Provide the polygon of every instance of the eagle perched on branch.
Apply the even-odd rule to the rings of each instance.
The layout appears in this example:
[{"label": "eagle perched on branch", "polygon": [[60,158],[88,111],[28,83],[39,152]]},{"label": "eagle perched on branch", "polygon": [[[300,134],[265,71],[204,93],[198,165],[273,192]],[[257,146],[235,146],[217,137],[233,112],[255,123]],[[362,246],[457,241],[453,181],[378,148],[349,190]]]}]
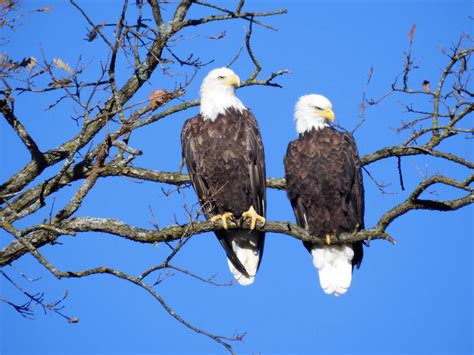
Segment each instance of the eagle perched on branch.
[{"label": "eagle perched on branch", "polygon": [[331,103],[326,97],[312,94],[301,97],[296,104],[295,112],[296,130],[300,136],[288,145],[287,152],[284,161],[287,191],[298,225],[306,229],[315,237],[325,240],[326,244],[322,247],[305,241],[304,245],[312,256],[314,265],[318,269],[320,282],[324,292],[338,296],[345,293],[351,284],[353,266],[360,266],[363,256],[362,242],[339,245],[330,245],[330,237],[343,232],[351,232],[364,229],[364,193],[359,158],[356,145],[352,135],[347,132],[341,132],[330,126],[328,122],[333,122],[335,117]]},{"label": "eagle perched on branch", "polygon": [[[264,150],[257,122],[254,116],[235,95],[235,88],[240,85],[240,78],[229,68],[219,68],[211,71],[203,80],[200,91],[201,104],[200,114],[186,121],[181,134],[182,154],[192,182],[206,217],[215,222],[221,220],[224,230],[214,231],[227,255],[229,267],[235,279],[242,285],[249,285],[253,282],[262,258],[265,233],[254,230],[257,222],[265,223],[266,185]],[[232,219],[250,219],[250,229],[237,229],[227,230],[227,222]]]}]

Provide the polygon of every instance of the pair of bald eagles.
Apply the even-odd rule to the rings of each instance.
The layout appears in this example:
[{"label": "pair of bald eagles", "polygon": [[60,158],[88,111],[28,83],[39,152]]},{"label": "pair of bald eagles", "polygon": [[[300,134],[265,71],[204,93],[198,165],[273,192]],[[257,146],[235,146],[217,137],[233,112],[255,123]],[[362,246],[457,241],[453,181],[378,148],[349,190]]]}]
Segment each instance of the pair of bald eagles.
[{"label": "pair of bald eagles", "polygon": [[[235,88],[241,84],[238,76],[229,68],[220,68],[211,71],[203,80],[200,91],[200,114],[186,121],[182,131],[182,154],[192,182],[206,217],[214,222],[221,221],[224,228],[215,232],[227,255],[229,267],[236,280],[242,285],[252,284],[262,259],[265,233],[255,229],[257,222],[265,223],[266,205],[266,180],[264,150],[257,122],[253,115],[235,95]],[[340,245],[330,245],[330,237],[337,234],[362,229],[364,208],[362,179],[358,154],[354,139],[349,133],[337,131],[327,123],[335,121],[330,100],[320,95],[305,95],[298,100],[295,110],[296,129],[300,136],[289,144],[284,160],[287,191],[298,225],[307,229],[314,238],[321,238],[327,243],[322,246],[305,241],[304,246],[311,253],[314,265],[318,269],[321,286],[326,293],[338,296],[346,292],[351,283],[353,266],[359,267],[363,256],[362,242]],[[227,229],[228,220],[249,220],[250,229]]]}]

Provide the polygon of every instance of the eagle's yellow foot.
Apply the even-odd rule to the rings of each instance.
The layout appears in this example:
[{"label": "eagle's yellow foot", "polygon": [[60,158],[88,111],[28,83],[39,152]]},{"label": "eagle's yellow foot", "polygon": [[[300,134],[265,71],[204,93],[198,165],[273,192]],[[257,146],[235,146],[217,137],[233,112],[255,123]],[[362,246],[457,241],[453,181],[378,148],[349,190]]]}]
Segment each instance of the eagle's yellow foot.
[{"label": "eagle's yellow foot", "polygon": [[224,229],[228,229],[228,228],[227,220],[231,220],[229,219],[233,218],[233,214],[230,212],[225,212],[227,213],[217,215],[212,217],[211,220],[214,223],[218,222],[220,220]]},{"label": "eagle's yellow foot", "polygon": [[326,235],[326,240],[325,240],[327,245],[330,245],[331,243],[331,236],[328,232]]},{"label": "eagle's yellow foot", "polygon": [[250,222],[250,228],[251,230],[255,229],[256,225],[256,222],[259,221],[263,224],[265,224],[266,221],[265,218],[257,214],[257,213],[253,207],[254,206],[251,206],[248,211],[247,211],[242,214],[242,218],[245,220],[248,219],[252,220]]}]

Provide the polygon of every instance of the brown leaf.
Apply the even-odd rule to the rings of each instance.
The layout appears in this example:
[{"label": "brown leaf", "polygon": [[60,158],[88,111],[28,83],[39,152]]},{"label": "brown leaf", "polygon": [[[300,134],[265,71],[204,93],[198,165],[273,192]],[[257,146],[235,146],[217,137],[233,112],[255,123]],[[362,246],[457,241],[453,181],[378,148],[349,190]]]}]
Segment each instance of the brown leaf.
[{"label": "brown leaf", "polygon": [[29,66],[29,65],[31,61],[30,57],[26,57],[28,58],[23,58],[21,62],[17,62],[15,63],[15,67],[17,68],[21,67],[22,68]]},{"label": "brown leaf", "polygon": [[423,87],[426,92],[431,92],[430,85],[429,87],[430,82],[428,80],[424,80],[422,84]]},{"label": "brown leaf", "polygon": [[416,30],[416,24],[413,24],[408,35],[409,37],[410,42],[412,42],[413,41]]},{"label": "brown leaf", "polygon": [[163,105],[168,102],[171,98],[168,92],[169,91],[159,89],[154,91],[148,96],[148,97],[151,102],[150,104],[153,110],[154,109]]},{"label": "brown leaf", "polygon": [[30,72],[32,71],[35,66],[37,62],[36,58],[32,56],[30,58],[29,56],[29,60],[28,67]]},{"label": "brown leaf", "polygon": [[0,55],[0,66],[4,68],[5,69],[9,69],[9,68],[13,69],[24,68],[28,67],[31,72],[32,68],[36,65],[36,59],[33,57],[26,57],[22,59],[22,60],[18,62],[13,61],[7,57],[9,56],[5,54],[1,54],[3,55]]},{"label": "brown leaf", "polygon": [[77,323],[79,322],[79,318],[75,317],[69,317],[68,320],[69,323]]},{"label": "brown leaf", "polygon": [[69,65],[65,63],[59,58],[54,58],[53,61],[56,66],[61,69],[65,71],[71,75],[73,75],[73,72]]}]

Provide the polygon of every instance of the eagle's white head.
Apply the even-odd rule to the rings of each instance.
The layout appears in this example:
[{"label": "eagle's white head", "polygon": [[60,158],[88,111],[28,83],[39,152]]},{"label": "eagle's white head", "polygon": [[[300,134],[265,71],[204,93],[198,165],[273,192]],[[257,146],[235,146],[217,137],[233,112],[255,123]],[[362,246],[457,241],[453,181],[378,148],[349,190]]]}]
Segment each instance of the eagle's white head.
[{"label": "eagle's white head", "polygon": [[240,86],[240,79],[231,69],[224,67],[211,70],[201,83],[200,94],[200,112],[204,119],[208,119],[215,120],[219,114],[224,114],[227,109],[233,108],[241,112],[246,109],[242,102],[235,96],[235,88]]},{"label": "eagle's white head", "polygon": [[316,94],[311,94],[300,97],[296,104],[294,116],[296,124],[296,129],[299,134],[302,134],[311,130],[314,129],[318,130],[329,126],[327,122],[328,121],[334,122],[335,115],[333,111],[331,102],[324,96]]}]

